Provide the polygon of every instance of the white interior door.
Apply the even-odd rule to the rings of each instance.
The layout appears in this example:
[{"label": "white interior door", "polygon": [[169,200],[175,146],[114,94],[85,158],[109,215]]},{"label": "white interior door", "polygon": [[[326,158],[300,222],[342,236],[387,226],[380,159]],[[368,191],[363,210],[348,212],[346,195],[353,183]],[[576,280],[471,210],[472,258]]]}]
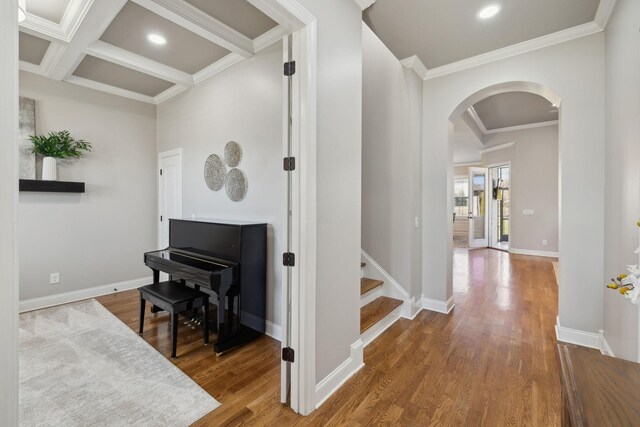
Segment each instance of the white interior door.
[{"label": "white interior door", "polygon": [[158,195],[159,205],[158,249],[163,249],[169,246],[169,219],[174,218],[182,218],[182,149],[176,149],[159,154],[159,178],[158,185],[159,193]]},{"label": "white interior door", "polygon": [[473,248],[488,247],[488,205],[490,201],[489,192],[489,177],[487,168],[470,167],[469,170],[469,248]]}]

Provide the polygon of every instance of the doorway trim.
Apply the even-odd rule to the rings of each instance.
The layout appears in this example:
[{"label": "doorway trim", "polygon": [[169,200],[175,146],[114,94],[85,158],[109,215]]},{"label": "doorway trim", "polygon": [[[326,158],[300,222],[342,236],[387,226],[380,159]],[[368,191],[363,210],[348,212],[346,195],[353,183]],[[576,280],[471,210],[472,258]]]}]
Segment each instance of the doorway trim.
[{"label": "doorway trim", "polygon": [[157,249],[165,249],[160,247],[162,231],[161,232],[162,222],[160,219],[161,207],[161,186],[160,173],[162,161],[165,158],[172,157],[177,155],[180,156],[180,197],[179,201],[181,216],[183,215],[183,201],[184,197],[183,193],[184,187],[183,181],[184,175],[183,168],[184,164],[183,153],[183,148],[178,148],[170,150],[158,153],[157,166],[156,170],[157,176],[157,212],[156,216],[157,226],[156,228],[157,232]]},{"label": "doorway trim", "polygon": [[[510,213],[511,216],[512,203],[511,199],[513,186],[513,178],[512,171],[511,160],[499,162],[487,165],[487,167],[489,170],[489,177],[491,174],[491,169],[505,166],[509,168],[509,183]],[[509,237],[508,248],[506,252],[510,252],[512,232],[513,230],[511,219],[509,219]],[[488,248],[498,250],[502,250],[492,246],[492,242],[491,235],[492,232],[491,227],[491,221],[489,224],[489,233]],[[493,206],[492,202],[489,206],[489,210],[490,222],[493,218]],[[514,143],[509,143],[511,147]]]}]

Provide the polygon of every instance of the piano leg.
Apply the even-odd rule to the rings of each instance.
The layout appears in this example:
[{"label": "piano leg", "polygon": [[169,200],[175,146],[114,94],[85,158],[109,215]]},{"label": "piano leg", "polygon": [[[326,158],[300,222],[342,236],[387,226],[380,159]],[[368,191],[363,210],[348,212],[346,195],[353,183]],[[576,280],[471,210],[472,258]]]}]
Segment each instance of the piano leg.
[{"label": "piano leg", "polygon": [[178,323],[178,313],[172,313],[171,321],[172,333],[172,353],[171,357],[176,358],[177,343]]},{"label": "piano leg", "polygon": [[204,339],[205,345],[209,343],[209,302],[208,297],[204,297],[203,307],[204,315]]},{"label": "piano leg", "polygon": [[217,342],[221,342],[225,340],[226,335],[225,316],[225,304],[227,300],[227,296],[226,295],[228,291],[228,287],[221,286],[218,293],[217,325],[218,335]]},{"label": "piano leg", "polygon": [[[159,280],[160,274],[159,270],[153,269],[152,268],[153,274],[153,283],[155,284],[159,283]],[[160,308],[152,304],[151,311],[156,317],[158,312],[162,311]]]},{"label": "piano leg", "polygon": [[140,294],[140,306],[139,327],[139,334],[142,335],[143,333],[144,320],[145,314],[146,302],[144,298]]}]

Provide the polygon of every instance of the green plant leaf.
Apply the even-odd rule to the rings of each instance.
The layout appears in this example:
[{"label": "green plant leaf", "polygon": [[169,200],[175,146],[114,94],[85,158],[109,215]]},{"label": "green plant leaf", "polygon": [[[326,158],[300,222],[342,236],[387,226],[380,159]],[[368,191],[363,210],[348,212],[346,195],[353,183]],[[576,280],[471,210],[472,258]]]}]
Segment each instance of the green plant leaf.
[{"label": "green plant leaf", "polygon": [[64,130],[57,132],[52,132],[47,135],[33,135],[28,138],[33,143],[29,150],[33,153],[39,154],[45,157],[52,157],[61,159],[68,158],[79,158],[83,156],[88,152],[92,150],[92,144],[81,139],[76,141],[71,135],[69,131]]}]

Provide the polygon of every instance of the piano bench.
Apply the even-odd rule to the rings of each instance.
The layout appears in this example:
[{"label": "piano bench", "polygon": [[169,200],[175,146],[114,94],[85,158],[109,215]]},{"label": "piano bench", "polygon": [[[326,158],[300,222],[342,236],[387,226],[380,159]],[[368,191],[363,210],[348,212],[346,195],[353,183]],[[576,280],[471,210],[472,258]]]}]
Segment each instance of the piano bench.
[{"label": "piano bench", "polygon": [[175,281],[166,281],[144,286],[139,288],[140,296],[140,309],[139,334],[142,335],[143,330],[146,302],[147,301],[167,312],[171,314],[172,338],[172,358],[176,358],[177,342],[178,317],[179,313],[195,309],[202,307],[204,312],[204,340],[205,344],[209,344],[209,295],[205,293]]}]

